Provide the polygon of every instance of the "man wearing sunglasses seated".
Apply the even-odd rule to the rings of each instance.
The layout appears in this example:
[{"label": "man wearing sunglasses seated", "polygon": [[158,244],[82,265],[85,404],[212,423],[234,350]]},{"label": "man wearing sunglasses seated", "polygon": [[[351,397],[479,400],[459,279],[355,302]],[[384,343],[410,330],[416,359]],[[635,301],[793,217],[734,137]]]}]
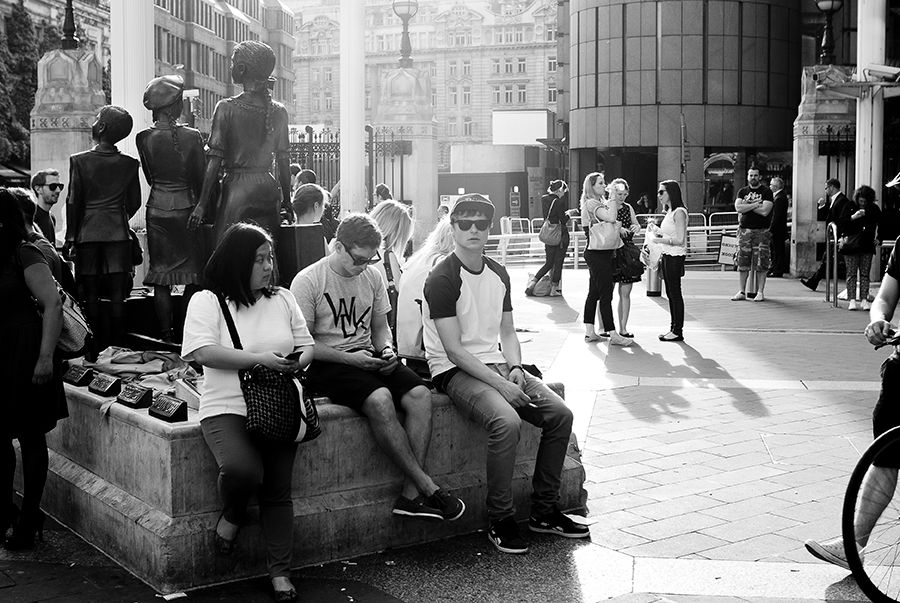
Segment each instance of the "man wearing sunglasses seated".
[{"label": "man wearing sunglasses seated", "polygon": [[455,251],[435,266],[427,278],[424,290],[423,335],[427,359],[435,387],[448,394],[460,413],[483,427],[488,433],[487,476],[487,510],[490,523],[489,540],[501,553],[528,553],[528,543],[521,537],[515,518],[512,487],[517,444],[522,420],[541,428],[542,434],[533,479],[530,530],[572,538],[589,537],[588,527],[571,521],[558,507],[561,474],[574,418],[562,399],[537,378],[524,371],[521,362],[521,351],[513,323],[509,276],[503,266],[483,255],[494,213],[494,205],[482,195],[468,194],[457,199],[450,214]]},{"label": "man wearing sunglasses seated", "polygon": [[[378,250],[383,238],[374,220],[366,214],[351,214],[342,220],[337,229],[332,253],[298,273],[289,287],[297,300],[315,342],[315,359],[307,370],[308,385],[315,392],[329,397],[333,403],[350,407],[368,418],[377,444],[407,477],[403,488],[393,507],[393,513],[400,516],[453,521],[461,516],[466,508],[463,502],[440,488],[422,468],[428,451],[432,430],[431,393],[420,377],[399,362],[392,345],[393,337],[387,322],[387,315],[391,308],[384,279],[371,265],[382,261]],[[402,425],[397,417],[398,407],[406,414]]]},{"label": "man wearing sunglasses seated", "polygon": [[37,200],[37,205],[34,222],[44,236],[52,245],[56,246],[56,218],[50,213],[52,208],[58,201],[64,184],[60,183],[58,169],[45,169],[37,172],[32,176],[31,187]]}]

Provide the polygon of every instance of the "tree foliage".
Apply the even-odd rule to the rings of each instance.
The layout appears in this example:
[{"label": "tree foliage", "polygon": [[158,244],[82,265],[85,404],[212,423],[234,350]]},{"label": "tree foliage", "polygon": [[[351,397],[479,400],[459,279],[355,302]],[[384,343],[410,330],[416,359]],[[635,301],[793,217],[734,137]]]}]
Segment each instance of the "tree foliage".
[{"label": "tree foliage", "polygon": [[29,147],[28,132],[17,119],[16,108],[12,98],[12,92],[16,84],[7,67],[13,63],[13,59],[9,50],[5,32],[0,28],[0,161],[7,161],[12,155],[22,160],[29,156]]},{"label": "tree foliage", "polygon": [[30,114],[34,104],[34,100],[37,87],[37,63],[40,58],[32,20],[24,4],[24,0],[12,5],[10,16],[7,22],[7,46],[11,59],[9,69],[12,87],[10,91],[15,109],[16,117],[20,124],[26,127],[30,127]]},{"label": "tree foliage", "polygon": [[38,53],[39,58],[48,52],[62,47],[62,36],[59,30],[55,25],[49,24],[44,27],[42,36],[39,42]]}]

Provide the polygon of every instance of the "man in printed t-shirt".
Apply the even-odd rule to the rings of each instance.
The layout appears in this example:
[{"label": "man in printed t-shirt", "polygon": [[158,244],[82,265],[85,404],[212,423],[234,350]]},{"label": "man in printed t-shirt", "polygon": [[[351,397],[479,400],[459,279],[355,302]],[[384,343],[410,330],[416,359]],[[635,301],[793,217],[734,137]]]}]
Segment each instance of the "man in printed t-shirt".
[{"label": "man in printed t-shirt", "polygon": [[740,291],[732,297],[732,301],[746,300],[746,285],[751,265],[755,265],[757,280],[757,291],[753,301],[760,302],[765,301],[764,290],[767,273],[770,267],[770,256],[772,235],[770,231],[771,217],[773,206],[773,193],[767,186],[761,183],[759,170],[752,166],[747,173],[749,185],[739,189],[735,203],[735,209],[739,214],[737,264],[739,272]]},{"label": "man in printed t-shirt", "polygon": [[541,428],[542,434],[533,479],[530,530],[573,538],[589,537],[588,526],[575,523],[560,511],[558,504],[562,470],[574,418],[562,399],[537,378],[525,372],[521,364],[521,351],[513,323],[509,275],[503,267],[483,254],[494,212],[493,204],[482,195],[470,194],[457,199],[450,214],[455,251],[435,266],[425,282],[423,311],[423,334],[428,364],[436,387],[448,394],[460,413],[481,426],[488,432],[487,476],[487,509],[490,522],[489,541],[503,553],[527,553],[528,545],[521,535],[514,517],[512,485],[517,445],[523,420]]},{"label": "man in printed t-shirt", "polygon": [[[329,397],[333,403],[350,407],[368,418],[376,441],[381,448],[406,476],[403,488],[393,507],[393,513],[402,516],[451,520],[459,519],[465,509],[464,503],[440,488],[423,469],[432,433],[431,393],[419,377],[399,362],[392,345],[392,335],[386,319],[390,306],[383,276],[369,266],[381,261],[378,251],[382,237],[374,220],[365,214],[350,214],[339,223],[332,253],[298,273],[289,287],[296,298],[315,342],[315,359],[307,370],[308,384],[313,391]],[[397,414],[398,406],[405,414],[404,424],[400,423]]]}]

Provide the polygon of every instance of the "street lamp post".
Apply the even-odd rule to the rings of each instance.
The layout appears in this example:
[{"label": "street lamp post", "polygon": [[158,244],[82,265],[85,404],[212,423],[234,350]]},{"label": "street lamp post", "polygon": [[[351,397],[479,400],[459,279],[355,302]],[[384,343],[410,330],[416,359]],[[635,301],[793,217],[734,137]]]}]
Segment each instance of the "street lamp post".
[{"label": "street lamp post", "polygon": [[400,48],[401,54],[399,65],[402,68],[408,68],[412,67],[413,62],[410,57],[412,49],[409,34],[409,21],[417,13],[418,7],[418,0],[394,0],[392,6],[394,13],[401,18],[403,25],[403,29]]},{"label": "street lamp post", "polygon": [[79,46],[79,41],[76,35],[76,30],[72,0],[67,0],[64,14],[63,37],[61,44],[62,49],[67,50],[77,50]]},{"label": "street lamp post", "polygon": [[834,64],[835,60],[834,50],[835,44],[832,28],[832,18],[833,14],[840,10],[843,4],[843,0],[816,0],[816,4],[818,8],[825,16],[825,23],[822,36],[821,49],[819,56],[819,64],[824,65]]}]

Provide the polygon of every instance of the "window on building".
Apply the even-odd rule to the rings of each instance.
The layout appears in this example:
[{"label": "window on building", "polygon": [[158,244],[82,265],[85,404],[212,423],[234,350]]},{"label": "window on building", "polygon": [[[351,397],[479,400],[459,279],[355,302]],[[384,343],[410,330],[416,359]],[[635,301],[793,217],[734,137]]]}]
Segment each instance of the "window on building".
[{"label": "window on building", "polygon": [[448,76],[453,77],[457,76],[457,62],[455,61],[450,61],[448,64]]},{"label": "window on building", "polygon": [[431,78],[435,78],[437,74],[436,68],[436,64],[434,63],[430,63],[429,66],[429,71]]},{"label": "window on building", "polygon": [[449,136],[457,136],[457,121],[455,117],[448,118],[448,127],[447,131]]},{"label": "window on building", "polygon": [[515,42],[519,43],[524,42],[524,28],[522,27],[517,27],[514,31],[514,36]]},{"label": "window on building", "polygon": [[548,57],[547,68],[548,72],[553,73],[557,72],[558,67],[557,58],[555,57]]},{"label": "window on building", "polygon": [[329,67],[325,67],[327,68],[324,68],[324,79],[326,83],[331,83],[333,80],[333,69]]},{"label": "window on building", "polygon": [[500,74],[501,72],[501,63],[500,59],[496,58],[492,60],[492,73],[495,74]]},{"label": "window on building", "polygon": [[527,62],[526,58],[518,58],[517,65],[517,72],[520,73],[526,73]]},{"label": "window on building", "polygon": [[450,40],[452,46],[456,46],[458,47],[471,45],[472,40],[472,36],[471,31],[467,30],[463,30],[451,33]]},{"label": "window on building", "polygon": [[548,84],[548,103],[553,103],[557,102],[557,96],[558,94],[556,86],[554,83]]},{"label": "window on building", "polygon": [[545,41],[551,42],[556,41],[557,37],[557,23],[553,23],[546,26],[545,37]]},{"label": "window on building", "polygon": [[431,104],[434,108],[435,107],[437,106],[437,89],[433,87],[432,86],[431,95]]},{"label": "window on building", "polygon": [[462,72],[463,76],[470,76],[471,74],[471,61],[466,60],[462,62]]},{"label": "window on building", "polygon": [[316,112],[320,111],[321,109],[321,100],[318,95],[312,97],[312,110]]},{"label": "window on building", "polygon": [[449,87],[449,100],[451,106],[456,106],[458,103],[458,89],[455,87]]},{"label": "window on building", "polygon": [[333,99],[332,95],[326,93],[325,98],[325,111],[329,111],[333,110]]},{"label": "window on building", "polygon": [[313,68],[312,71],[312,79],[313,83],[319,83],[320,79],[320,72],[318,68]]},{"label": "window on building", "polygon": [[471,105],[471,88],[468,86],[464,86],[462,89],[462,105]]},{"label": "window on building", "polygon": [[517,102],[521,104],[526,103],[526,84],[517,84]]},{"label": "window on building", "polygon": [[500,86],[496,85],[492,87],[492,99],[494,104],[500,104],[501,100],[501,90]]},{"label": "window on building", "polygon": [[503,30],[499,28],[493,30],[493,44],[503,44]]},{"label": "window on building", "polygon": [[507,104],[513,104],[513,85],[504,85],[504,102]]},{"label": "window on building", "polygon": [[512,59],[505,59],[504,64],[504,72],[508,74],[512,74],[514,71],[514,64]]},{"label": "window on building", "polygon": [[465,117],[463,123],[463,136],[473,136],[473,123],[471,117]]}]

